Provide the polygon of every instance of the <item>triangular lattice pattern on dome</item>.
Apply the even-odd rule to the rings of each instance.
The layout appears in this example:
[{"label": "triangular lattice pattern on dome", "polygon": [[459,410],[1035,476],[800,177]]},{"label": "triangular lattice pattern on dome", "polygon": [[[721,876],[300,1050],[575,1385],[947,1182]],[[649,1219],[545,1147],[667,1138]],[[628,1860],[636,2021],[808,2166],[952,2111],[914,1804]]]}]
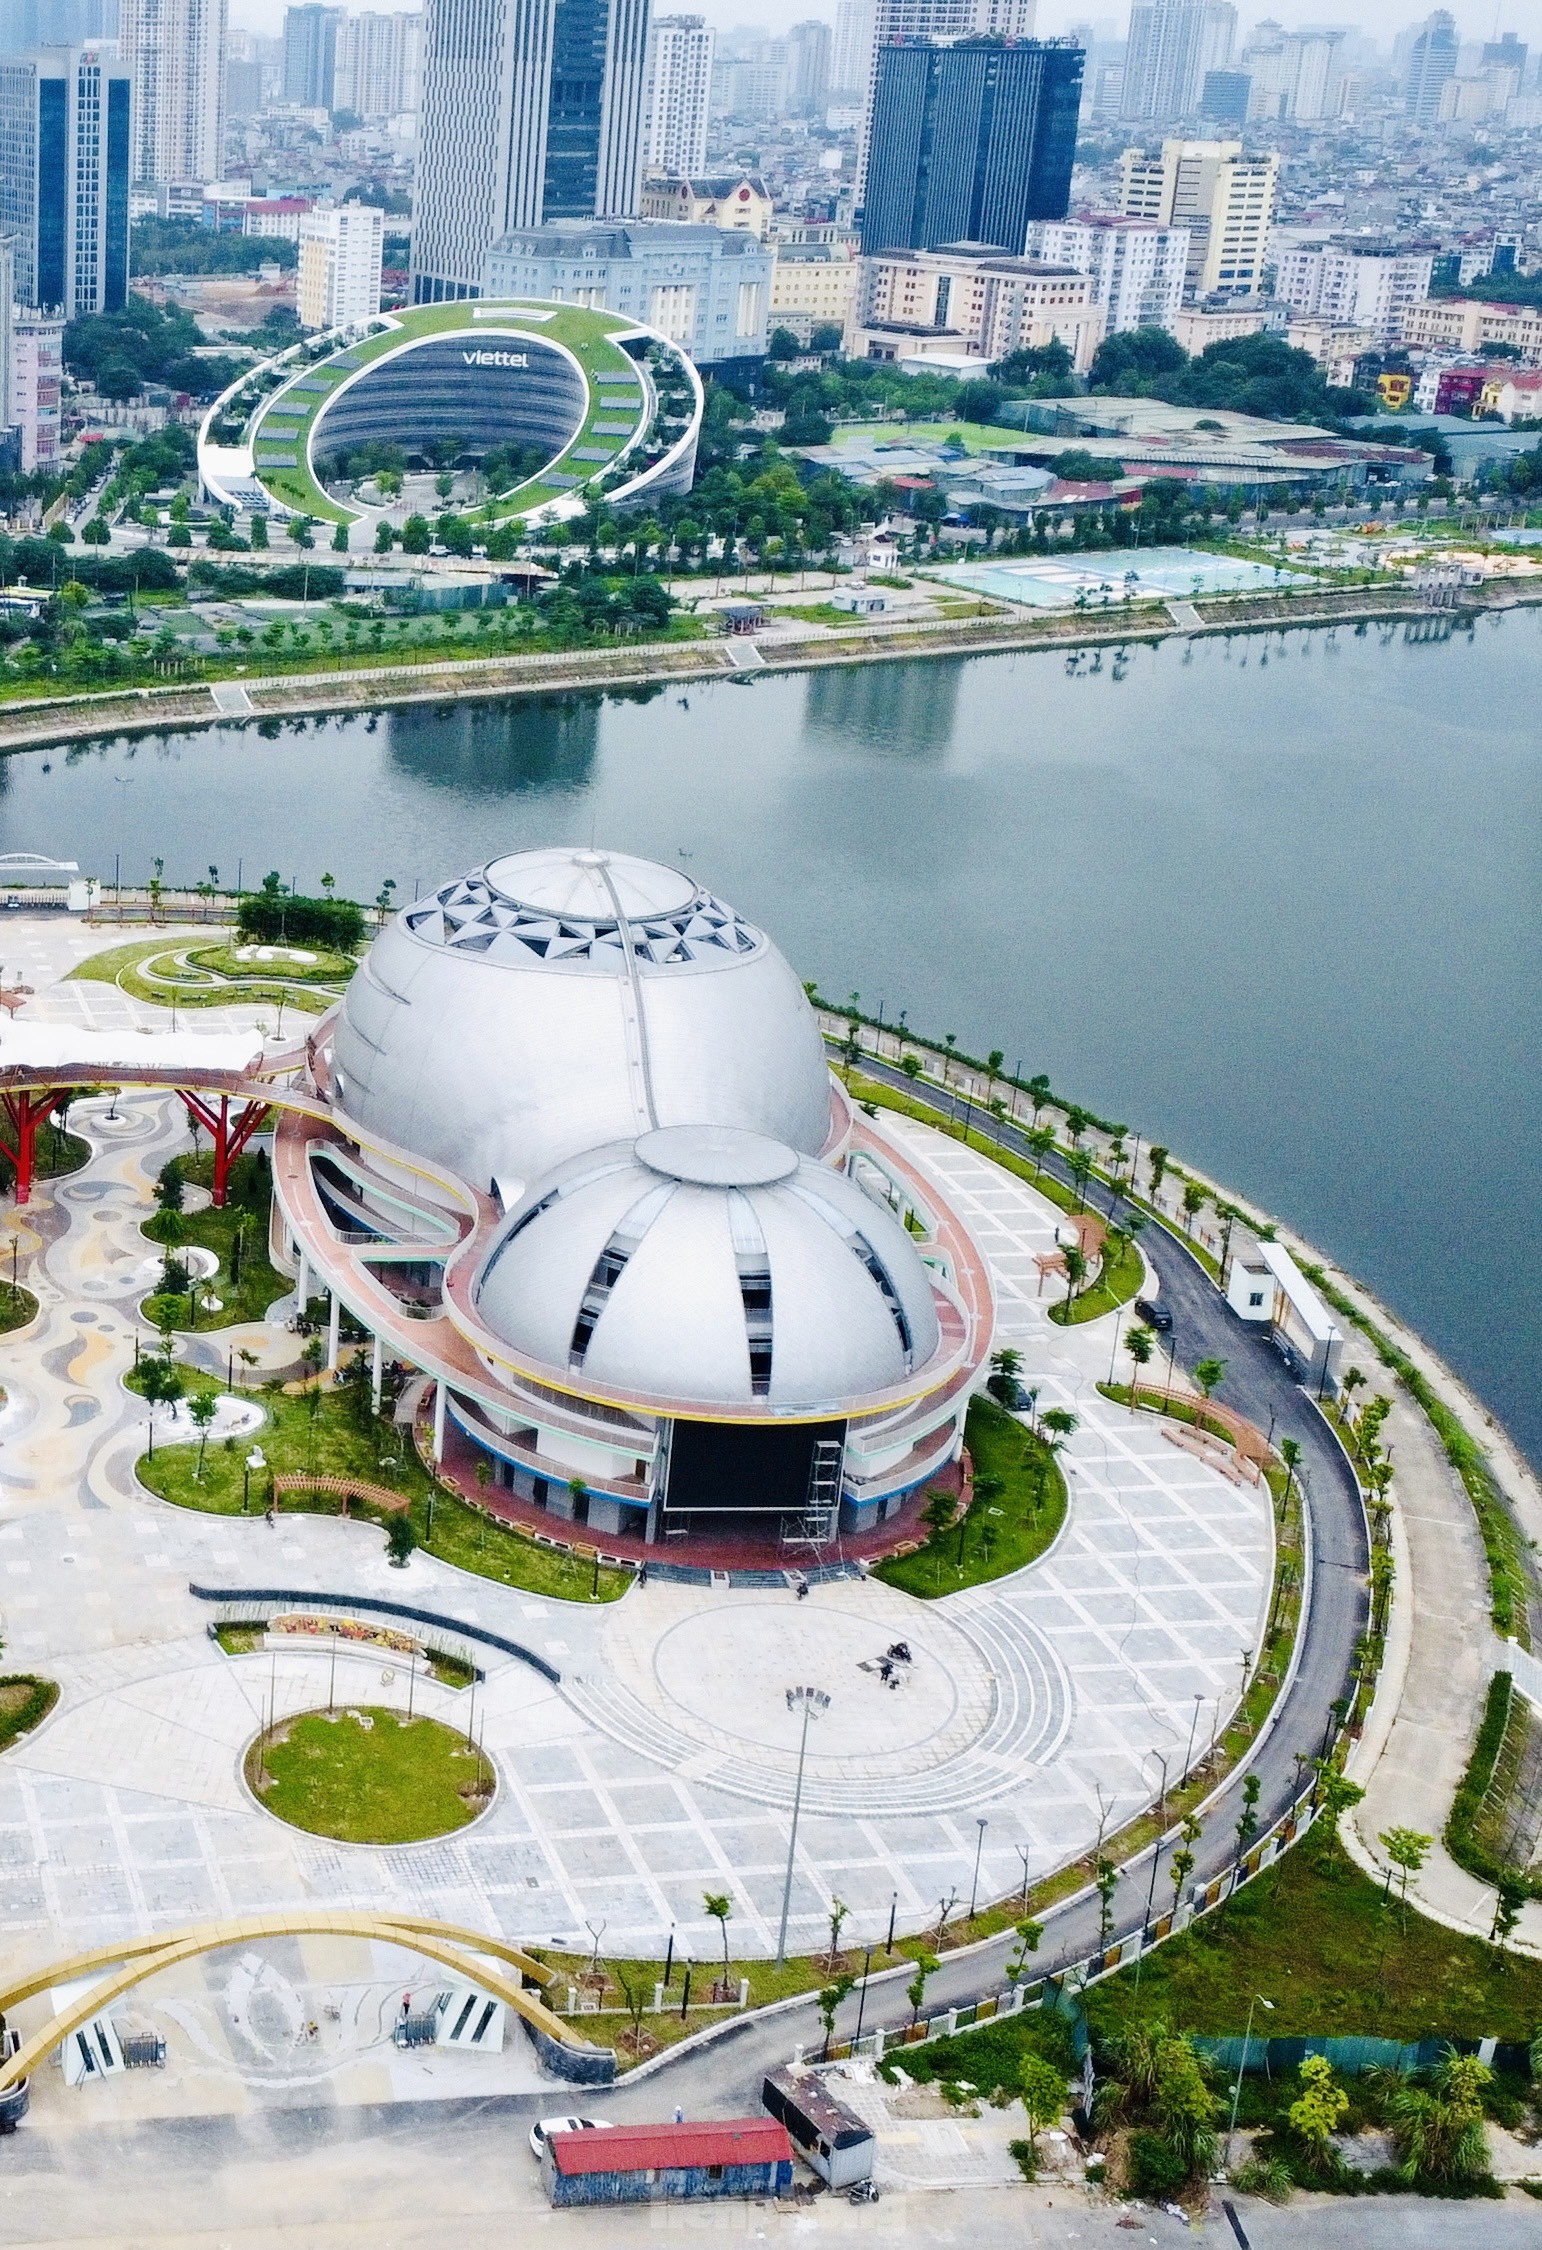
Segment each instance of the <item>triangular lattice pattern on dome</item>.
[{"label": "triangular lattice pattern on dome", "polygon": [[[421,940],[499,961],[588,962],[616,969],[625,958],[618,922],[555,915],[524,906],[495,892],[480,875],[455,880],[406,914],[407,925]],[[673,913],[640,917],[628,924],[634,955],[652,967],[685,966],[755,953],[764,942],[762,934],[714,896],[699,889],[690,901]]]}]

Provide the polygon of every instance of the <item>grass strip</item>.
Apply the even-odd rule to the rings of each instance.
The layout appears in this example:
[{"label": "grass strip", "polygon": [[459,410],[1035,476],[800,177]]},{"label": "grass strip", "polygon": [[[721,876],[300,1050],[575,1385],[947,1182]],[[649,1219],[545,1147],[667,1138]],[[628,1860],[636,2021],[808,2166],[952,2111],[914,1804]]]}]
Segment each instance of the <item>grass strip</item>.
[{"label": "grass strip", "polygon": [[1493,1848],[1485,1815],[1508,1739],[1517,1720],[1524,1730],[1527,1719],[1523,1701],[1515,1698],[1511,1673],[1496,1671],[1490,1682],[1482,1721],[1443,1832],[1445,1846],[1456,1863],[1485,1884],[1513,1883],[1532,1899],[1542,1898],[1542,1880],[1506,1863]]},{"label": "grass strip", "polygon": [[1422,1917],[1353,1865],[1335,1837],[1318,1829],[1213,1913],[1151,1953],[1141,1964],[1090,1988],[1083,2002],[1095,2035],[1105,2036],[1133,2020],[1165,2020],[1170,2026],[1212,2036],[1240,2035],[1253,1993],[1273,2001],[1266,2030],[1275,2037],[1366,2035],[1412,2043],[1427,2037],[1530,2040],[1542,2015],[1542,1961],[1507,1952]]},{"label": "grass strip", "polygon": [[[407,1517],[421,1547],[442,1561],[492,1582],[567,1601],[615,1600],[632,1584],[632,1573],[594,1564],[564,1548],[546,1548],[497,1518],[476,1509],[430,1476],[405,1433],[389,1422],[359,1413],[356,1400],[339,1389],[316,1387],[295,1395],[270,1382],[256,1395],[268,1418],[258,1438],[270,1467],[382,1485],[407,1496]],[[253,1441],[247,1436],[215,1442],[206,1449],[200,1473],[197,1442],[157,1443],[153,1459],[142,1454],[135,1470],[143,1486],[171,1504],[225,1517],[243,1514],[243,1492],[255,1517],[268,1503],[266,1479],[246,1480],[242,1466]],[[350,1499],[345,1507],[334,1494],[296,1492],[283,1495],[281,1514],[346,1515],[384,1527],[386,1515],[361,1499]],[[199,1370],[181,1369],[187,1388],[223,1393],[225,1386]]]}]

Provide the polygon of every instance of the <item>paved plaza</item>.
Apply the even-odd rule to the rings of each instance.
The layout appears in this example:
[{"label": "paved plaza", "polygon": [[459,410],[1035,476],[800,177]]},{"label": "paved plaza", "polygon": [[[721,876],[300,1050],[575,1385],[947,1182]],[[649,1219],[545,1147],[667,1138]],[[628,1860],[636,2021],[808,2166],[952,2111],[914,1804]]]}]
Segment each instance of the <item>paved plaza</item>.
[{"label": "paved plaza", "polygon": [[[187,1133],[169,1097],[79,1100],[70,1119],[95,1150],[87,1171],[40,1191],[22,1219],[24,1248],[42,1238],[39,1321],[5,1348],[0,1440],[0,1608],[10,1664],[58,1678],[63,1694],[52,1718],[0,1760],[0,1956],[10,1965],[197,1919],[310,1904],[410,1910],[529,1941],[658,1954],[669,1937],[709,1960],[719,1933],[701,1912],[704,1890],[730,1893],[736,1951],[775,1949],[798,1741],[784,1691],[807,1682],[830,1693],[830,1713],[811,1728],[789,1942],[812,1950],[836,1894],[853,1909],[846,1940],[925,1924],[950,1891],[968,1895],[983,1820],[980,1896],[1006,1893],[1074,1855],[1156,1793],[1162,1757],[1173,1775],[1236,1701],[1271,1579],[1270,1509],[1095,1392],[1109,1365],[1111,1323],[1064,1331],[1049,1322],[1033,1256],[1052,1245],[1058,1213],[1027,1186],[923,1126],[894,1122],[905,1154],[944,1182],[990,1258],[1002,1340],[1019,1345],[1043,1406],[1066,1404],[1080,1419],[1065,1454],[1072,1507],[1052,1552],[1023,1574],[926,1604],[861,1579],[818,1584],[811,1594],[651,1581],[612,1605],[563,1604],[468,1576],[422,1554],[392,1570],[378,1528],[326,1518],[206,1518],[160,1503],[135,1482],[145,1409],[126,1389],[152,1177]],[[491,1651],[476,1710],[500,1783],[491,1809],[455,1838],[383,1851],[305,1838],[258,1809],[241,1782],[241,1755],[263,1719],[327,1702],[331,1656],[316,1648],[226,1657],[188,1586],[326,1589],[406,1601],[519,1641],[555,1667],[560,1684]],[[347,1654],[337,1661],[338,1698],[403,1705],[410,1679],[399,1663]],[[100,985],[53,985],[28,1011],[57,1020],[78,1008],[151,1013]],[[38,986],[88,934],[54,927],[9,951]],[[469,1695],[416,1678],[416,1707],[465,1724]],[[876,1663],[898,1638],[913,1651],[898,1688],[886,1688]],[[293,1356],[293,1338],[256,1329],[269,1365]],[[224,1983],[239,1967],[222,1957],[206,1973]]]}]

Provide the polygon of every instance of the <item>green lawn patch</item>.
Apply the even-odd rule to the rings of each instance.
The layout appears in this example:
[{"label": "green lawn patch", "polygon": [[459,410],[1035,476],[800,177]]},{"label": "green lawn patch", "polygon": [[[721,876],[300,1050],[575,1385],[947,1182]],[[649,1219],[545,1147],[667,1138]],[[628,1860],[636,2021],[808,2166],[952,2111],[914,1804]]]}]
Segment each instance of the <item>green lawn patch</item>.
[{"label": "green lawn patch", "polygon": [[[362,1414],[356,1397],[344,1388],[313,1390],[297,1397],[266,1383],[258,1395],[269,1419],[256,1437],[271,1469],[335,1476],[379,1485],[406,1495],[408,1517],[419,1544],[444,1562],[497,1583],[570,1601],[616,1600],[631,1583],[631,1573],[600,1566],[565,1549],[547,1548],[471,1506],[432,1480],[406,1433],[369,1414],[366,1388]],[[153,1458],[141,1455],[136,1472],[146,1488],[172,1504],[227,1516],[242,1514],[243,1464],[253,1440],[234,1438],[208,1446],[200,1478],[197,1443],[158,1444]],[[333,1494],[290,1492],[281,1498],[282,1514],[340,1514],[342,1505]],[[384,1526],[385,1515],[361,1500],[351,1500],[346,1512],[353,1518]],[[224,1386],[195,1370],[182,1370],[189,1389],[223,1390]],[[249,1505],[254,1513],[267,1505],[266,1479],[253,1479]]]},{"label": "green lawn patch", "polygon": [[1531,1648],[1530,1600],[1535,1581],[1522,1534],[1501,1491],[1482,1446],[1441,1399],[1421,1371],[1319,1266],[1303,1264],[1302,1270],[1329,1304],[1368,1338],[1381,1362],[1395,1374],[1429,1420],[1467,1493],[1479,1526],[1490,1577],[1492,1621],[1501,1637],[1514,1636],[1524,1648]]},{"label": "green lawn patch", "polygon": [[[920,1599],[931,1599],[1020,1570],[1044,1552],[1059,1532],[1068,1502],[1064,1477],[1051,1449],[990,1398],[976,1397],[969,1406],[965,1438],[974,1463],[977,1498],[962,1523],[938,1529],[912,1554],[890,1558],[873,1566],[872,1575]],[[999,1479],[1000,1494],[979,1494],[980,1479]]]},{"label": "green lawn patch", "polygon": [[248,1785],[268,1811],[296,1828],[350,1842],[389,1845],[413,1842],[454,1832],[473,1820],[491,1799],[494,1783],[492,1766],[466,1737],[428,1717],[408,1717],[386,1708],[348,1706],[301,1715],[267,1731],[248,1751],[244,1769]]},{"label": "green lawn patch", "polygon": [[1338,1843],[1309,1837],[1217,1911],[1150,1953],[1142,1965],[1138,1990],[1133,1967],[1091,1989],[1084,2002],[1095,2033],[1106,2036],[1133,2017],[1164,2019],[1171,2027],[1214,2036],[1240,2035],[1253,1994],[1275,2003],[1266,2025],[1270,2036],[1368,2035],[1412,2043],[1429,2036],[1530,2040],[1542,2018],[1542,1964],[1446,1929],[1383,1897],[1383,1886],[1362,1875]]},{"label": "green lawn patch", "polygon": [[1083,1289],[1067,1304],[1063,1298],[1050,1309],[1049,1319],[1063,1325],[1073,1325],[1097,1318],[1131,1301],[1143,1285],[1144,1269],[1142,1258],[1134,1240],[1114,1230],[1109,1234],[1103,1268],[1092,1286]]},{"label": "green lawn patch", "polygon": [[6,1334],[25,1326],[36,1317],[39,1308],[37,1299],[31,1291],[19,1285],[13,1289],[8,1280],[0,1283],[0,1334]]},{"label": "green lawn patch", "polygon": [[60,1692],[57,1683],[34,1675],[21,1674],[0,1677],[0,1750],[4,1749],[21,1736],[35,1728],[53,1709]]},{"label": "green lawn patch", "polygon": [[325,966],[241,963],[230,945],[216,941],[204,946],[154,937],[107,949],[81,962],[68,974],[79,980],[110,983],[133,998],[163,1007],[226,1007],[238,1002],[300,1008],[308,1013],[323,1013],[346,985],[357,963],[328,955]]}]

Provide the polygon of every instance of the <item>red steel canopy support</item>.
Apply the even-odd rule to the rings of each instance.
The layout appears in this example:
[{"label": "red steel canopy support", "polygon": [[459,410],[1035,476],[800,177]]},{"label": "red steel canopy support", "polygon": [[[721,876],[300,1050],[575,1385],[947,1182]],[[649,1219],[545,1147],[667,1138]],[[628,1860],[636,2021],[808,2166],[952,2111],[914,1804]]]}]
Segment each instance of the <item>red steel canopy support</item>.
[{"label": "red steel canopy support", "polygon": [[264,1118],[270,1105],[260,1100],[246,1102],[233,1123],[230,1118],[230,1097],[220,1095],[218,1112],[187,1089],[177,1089],[189,1115],[209,1133],[214,1153],[212,1202],[217,1209],[226,1206],[230,1165],[245,1149]]},{"label": "red steel canopy support", "polygon": [[35,1170],[35,1148],[37,1127],[53,1108],[63,1089],[45,1088],[0,1094],[0,1099],[11,1128],[11,1138],[0,1128],[0,1145],[11,1158],[16,1174],[15,1201],[18,1206],[28,1203]]}]

